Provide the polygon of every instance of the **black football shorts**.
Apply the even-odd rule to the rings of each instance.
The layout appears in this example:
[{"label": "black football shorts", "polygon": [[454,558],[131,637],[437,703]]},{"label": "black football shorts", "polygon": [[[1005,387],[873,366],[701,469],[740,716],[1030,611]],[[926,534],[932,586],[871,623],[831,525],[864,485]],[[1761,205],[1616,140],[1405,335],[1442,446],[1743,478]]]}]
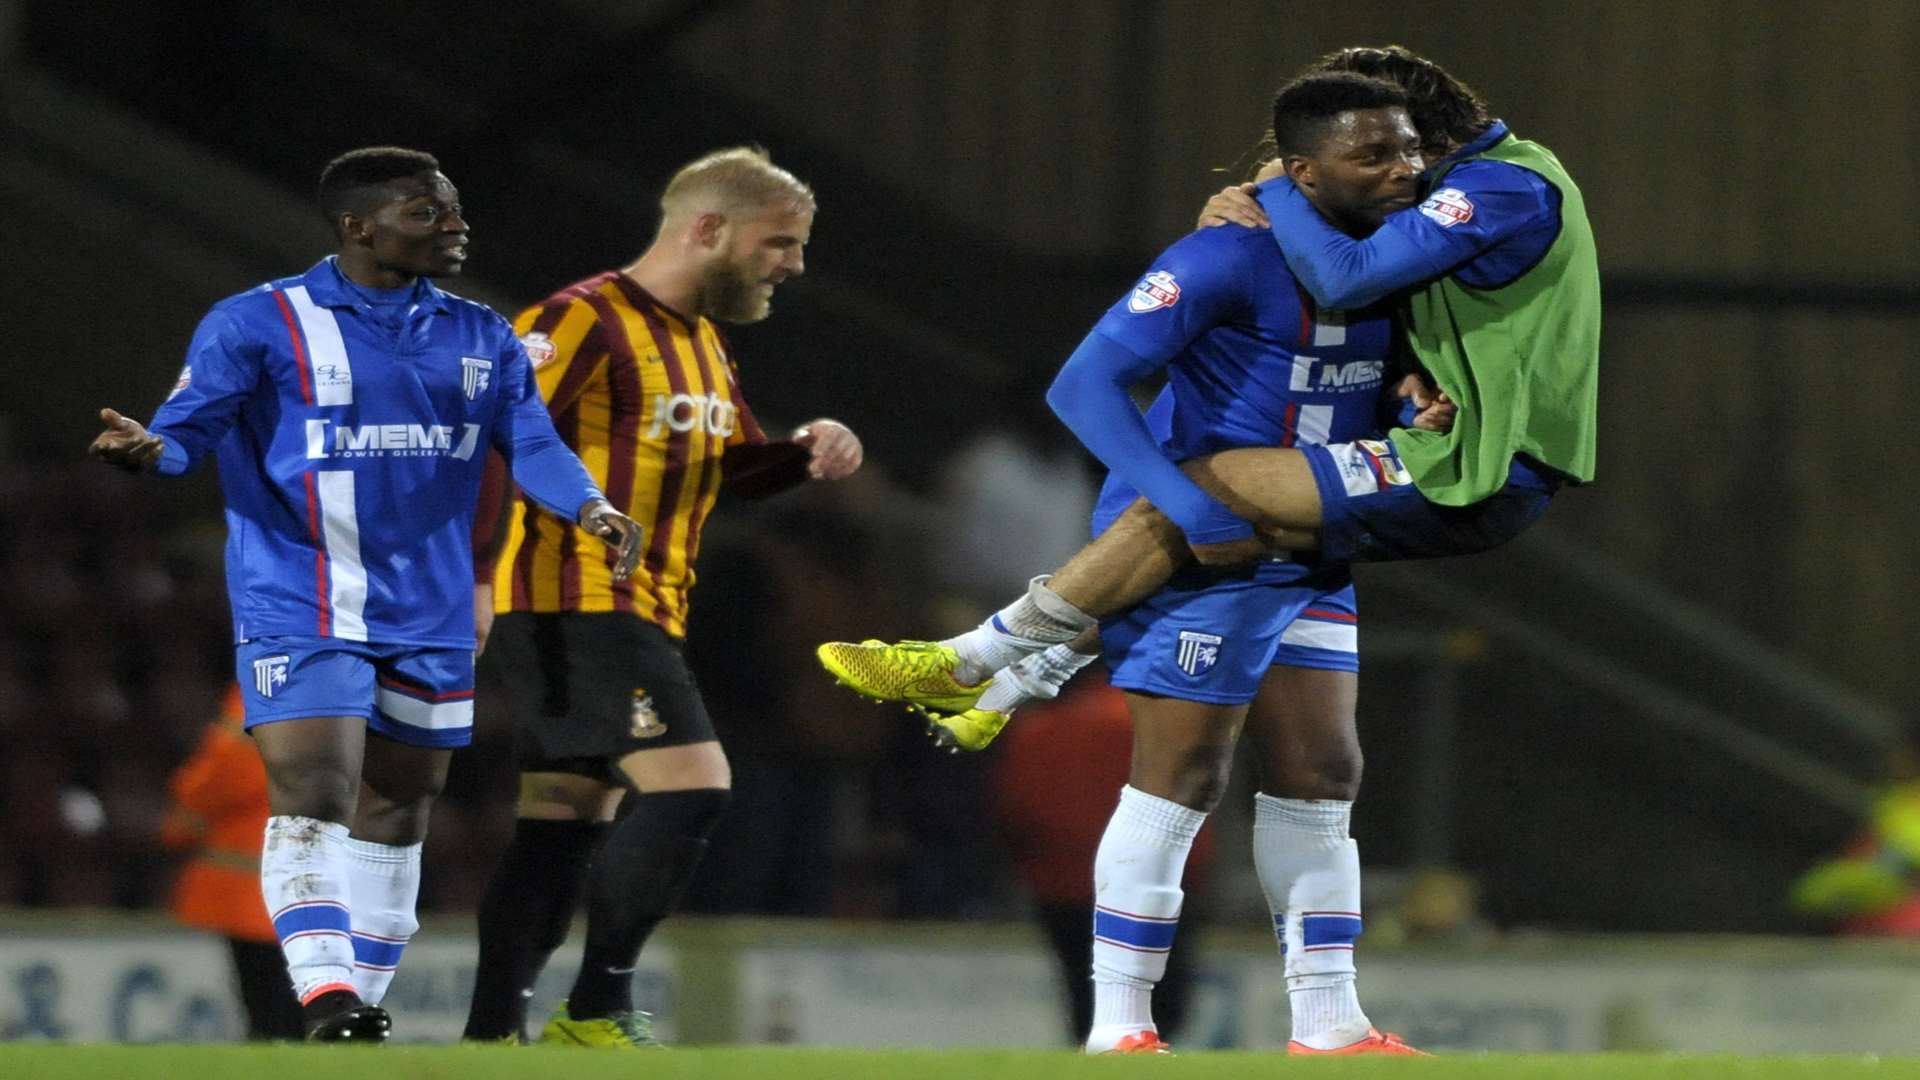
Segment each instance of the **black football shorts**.
[{"label": "black football shorts", "polygon": [[630,752],[715,740],[716,735],[679,641],[655,624],[628,613],[509,613],[497,615],[482,657],[506,691],[516,731],[516,753],[521,771],[568,772],[617,783],[612,765]]}]

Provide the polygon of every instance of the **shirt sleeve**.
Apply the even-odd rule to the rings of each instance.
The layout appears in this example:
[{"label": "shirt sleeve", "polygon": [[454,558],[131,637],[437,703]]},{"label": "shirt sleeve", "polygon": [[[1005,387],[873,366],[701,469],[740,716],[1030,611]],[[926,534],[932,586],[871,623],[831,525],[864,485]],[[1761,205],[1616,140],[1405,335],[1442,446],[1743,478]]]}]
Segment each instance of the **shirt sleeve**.
[{"label": "shirt sleeve", "polygon": [[1256,194],[1271,219],[1273,234],[1295,276],[1321,306],[1343,311],[1365,307],[1397,290],[1451,273],[1521,232],[1535,229],[1553,208],[1542,200],[1537,186],[1527,181],[1525,171],[1501,162],[1471,162],[1451,172],[1419,205],[1392,213],[1371,236],[1358,240],[1330,225],[1285,176],[1263,183]]},{"label": "shirt sleeve", "polygon": [[162,475],[177,476],[190,471],[232,428],[246,400],[254,393],[261,377],[264,346],[243,332],[231,312],[223,308],[211,312],[201,321],[189,345],[187,359],[172,393],[156,412],[148,429],[166,440],[155,471]]},{"label": "shirt sleeve", "polygon": [[505,459],[515,482],[531,500],[570,521],[575,520],[581,507],[593,499],[604,497],[575,453],[558,436],[534,379],[531,362],[521,342],[503,329],[496,370],[501,373],[501,413],[491,431],[492,446]]},{"label": "shirt sleeve", "polygon": [[1113,306],[1065,364],[1047,393],[1048,403],[1085,446],[1113,472],[1179,525],[1191,543],[1217,543],[1251,536],[1254,528],[1188,478],[1166,455],[1128,392],[1133,384],[1163,369],[1198,337],[1242,309],[1244,278],[1237,238],[1215,229],[1190,235],[1167,250],[1127,296]]},{"label": "shirt sleeve", "polygon": [[533,373],[549,415],[558,416],[578,399],[581,391],[607,371],[607,336],[591,304],[579,296],[562,296],[524,310],[513,322],[513,330],[533,367]]}]

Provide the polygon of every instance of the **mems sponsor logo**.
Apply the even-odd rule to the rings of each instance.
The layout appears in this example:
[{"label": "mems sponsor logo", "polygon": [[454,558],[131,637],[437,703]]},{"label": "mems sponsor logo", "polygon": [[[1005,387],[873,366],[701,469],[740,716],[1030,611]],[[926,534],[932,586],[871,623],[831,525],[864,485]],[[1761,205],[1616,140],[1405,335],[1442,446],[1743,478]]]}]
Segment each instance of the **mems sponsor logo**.
[{"label": "mems sponsor logo", "polygon": [[1348,391],[1377,389],[1383,379],[1385,364],[1382,360],[1323,361],[1316,357],[1296,354],[1288,388],[1293,391]]},{"label": "mems sponsor logo", "polygon": [[427,424],[394,424],[340,425],[321,418],[306,421],[307,458],[312,459],[449,456],[462,461],[471,459],[477,445],[479,425],[469,423],[457,428],[449,425]]}]

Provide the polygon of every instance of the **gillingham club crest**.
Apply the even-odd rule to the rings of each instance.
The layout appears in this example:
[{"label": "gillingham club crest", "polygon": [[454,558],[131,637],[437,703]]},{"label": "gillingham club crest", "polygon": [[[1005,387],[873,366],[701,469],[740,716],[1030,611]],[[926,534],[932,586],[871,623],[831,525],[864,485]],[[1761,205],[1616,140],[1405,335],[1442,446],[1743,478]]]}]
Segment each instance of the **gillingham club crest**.
[{"label": "gillingham club crest", "polygon": [[285,654],[257,659],[252,662],[255,690],[262,698],[273,699],[276,690],[286,684],[289,676],[290,656]]},{"label": "gillingham club crest", "polygon": [[1223,640],[1221,636],[1195,631],[1181,631],[1178,636],[1176,661],[1180,669],[1189,676],[1197,678],[1204,675],[1216,665]]},{"label": "gillingham club crest", "polygon": [[490,360],[472,357],[462,357],[463,390],[467,399],[474,400],[490,386],[490,374],[493,364]]}]

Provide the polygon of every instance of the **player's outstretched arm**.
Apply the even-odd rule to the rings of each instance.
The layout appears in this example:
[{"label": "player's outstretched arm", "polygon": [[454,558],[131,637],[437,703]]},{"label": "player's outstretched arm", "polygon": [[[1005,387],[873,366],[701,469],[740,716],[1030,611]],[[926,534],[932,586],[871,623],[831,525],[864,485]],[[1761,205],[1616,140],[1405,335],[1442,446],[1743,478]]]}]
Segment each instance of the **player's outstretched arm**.
[{"label": "player's outstretched arm", "polygon": [[622,580],[631,576],[638,567],[643,551],[644,529],[638,522],[618,511],[605,498],[597,498],[584,504],[578,514],[578,524],[589,533],[598,536],[619,554],[611,572],[616,580]]},{"label": "player's outstretched arm", "polygon": [[109,464],[131,471],[143,471],[151,468],[158,462],[165,447],[165,439],[150,433],[142,424],[110,408],[102,408],[100,418],[106,429],[92,441],[88,449],[89,453]]}]

